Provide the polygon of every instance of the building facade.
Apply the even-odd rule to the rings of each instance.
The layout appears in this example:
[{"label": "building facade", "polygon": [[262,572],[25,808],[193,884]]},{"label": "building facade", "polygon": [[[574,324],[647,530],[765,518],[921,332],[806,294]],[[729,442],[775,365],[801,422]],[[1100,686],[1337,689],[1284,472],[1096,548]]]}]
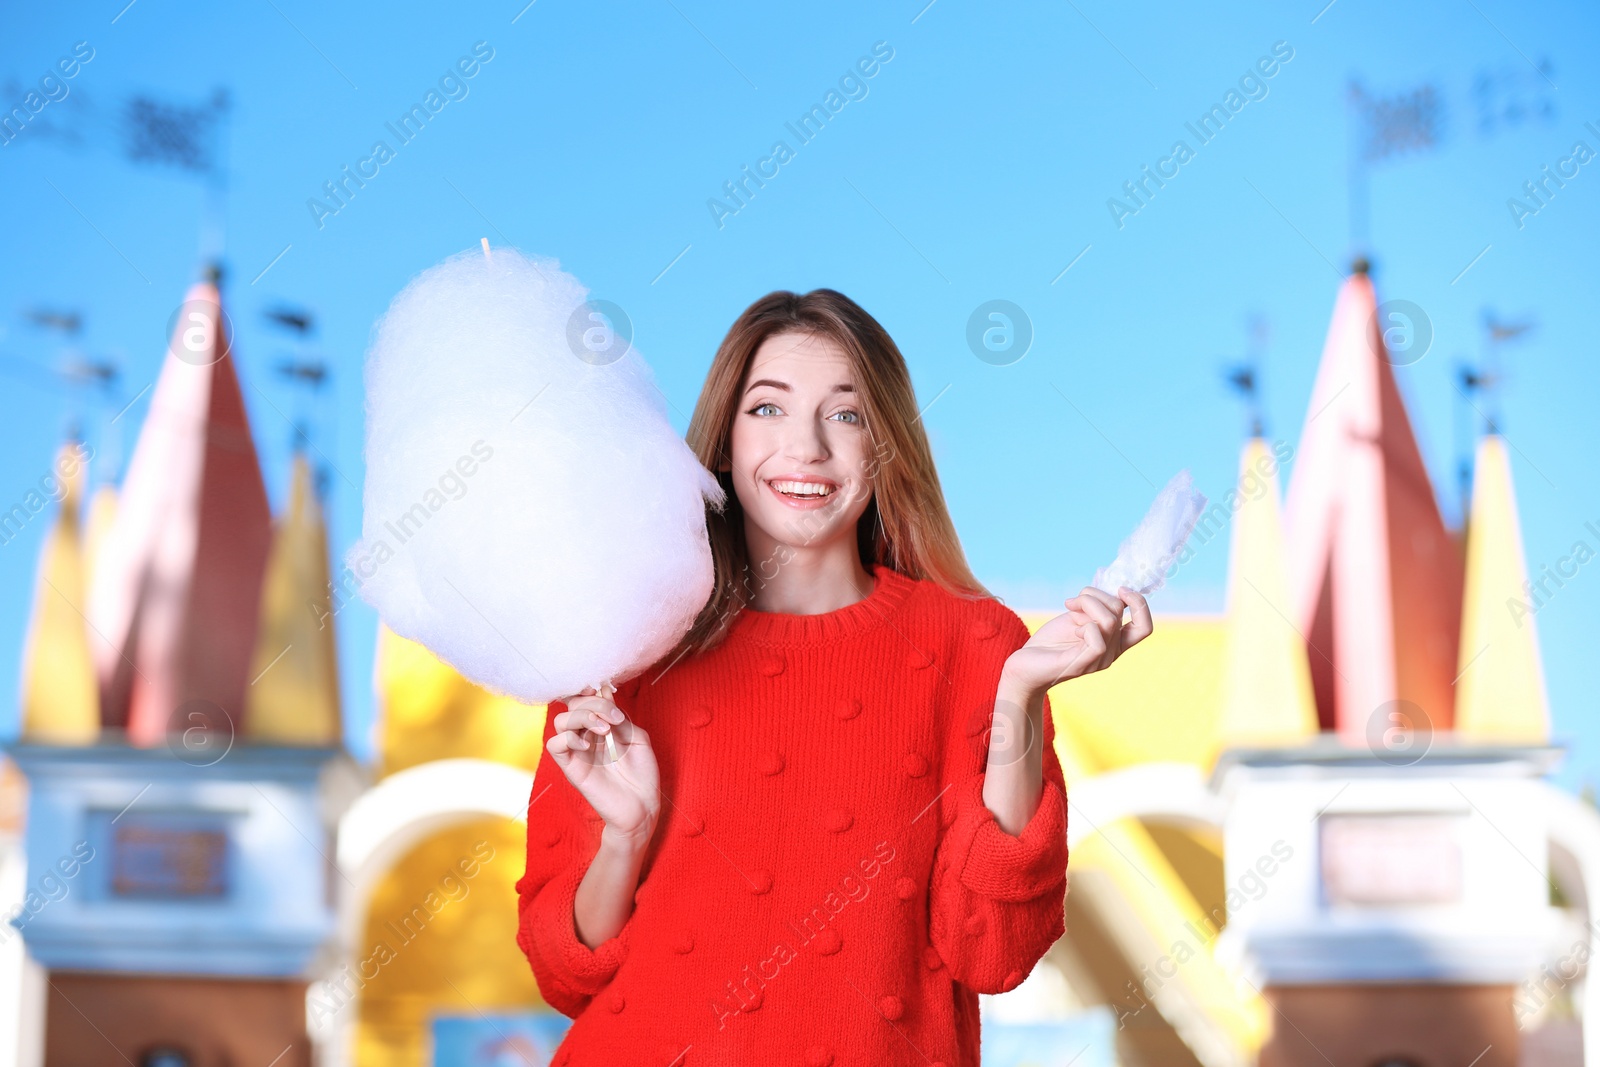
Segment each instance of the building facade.
[{"label": "building facade", "polygon": [[[1209,506],[1176,568],[1203,552],[1228,552],[1229,593],[1221,616],[1159,616],[1156,633],[1115,667],[1051,693],[1071,801],[1067,933],[1018,990],[985,1001],[986,1064],[1428,1067],[1600,1064],[1597,983],[1586,983],[1600,879],[1600,818],[1545,780],[1561,753],[1552,743],[1529,596],[1508,452],[1492,432],[1479,441],[1470,517],[1463,531],[1445,527],[1404,408],[1370,276],[1358,269],[1342,284],[1299,443],[1251,438],[1242,445],[1237,482]],[[73,471],[40,554],[16,739],[0,793],[0,1065],[152,1064],[381,1065],[544,1063],[565,1025],[542,1001],[514,938],[531,778],[541,752],[544,712],[477,688],[416,644],[379,632],[372,765],[359,767],[344,751],[334,637],[350,588],[329,581],[329,548],[311,461],[297,451],[282,513],[272,518],[214,276],[190,290],[123,483],[85,494],[86,472]]]}]

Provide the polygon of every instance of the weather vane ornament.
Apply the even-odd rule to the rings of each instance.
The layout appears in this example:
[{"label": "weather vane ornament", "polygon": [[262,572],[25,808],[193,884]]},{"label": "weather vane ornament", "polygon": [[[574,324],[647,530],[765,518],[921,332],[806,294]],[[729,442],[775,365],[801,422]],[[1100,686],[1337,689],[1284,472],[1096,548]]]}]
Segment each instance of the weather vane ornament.
[{"label": "weather vane ornament", "polygon": [[1117,557],[1111,564],[1096,571],[1091,586],[1115,595],[1119,586],[1127,586],[1143,594],[1153,593],[1164,585],[1166,571],[1179,554],[1207,503],[1207,497],[1193,489],[1189,470],[1181,470],[1158,495],[1143,519],[1120,547]]},{"label": "weather vane ornament", "polygon": [[426,270],[405,287],[376,326],[366,363],[366,472],[362,539],[348,555],[362,595],[396,634],[421,643],[476,684],[531,704],[569,697],[588,687],[626,680],[669,653],[687,632],[712,592],[713,568],[705,524],[706,503],[720,508],[725,494],[670,425],[650,368],[626,340],[606,329],[616,346],[601,357],[568,341],[598,316],[585,288],[550,259],[528,257],[511,248],[472,249]]}]

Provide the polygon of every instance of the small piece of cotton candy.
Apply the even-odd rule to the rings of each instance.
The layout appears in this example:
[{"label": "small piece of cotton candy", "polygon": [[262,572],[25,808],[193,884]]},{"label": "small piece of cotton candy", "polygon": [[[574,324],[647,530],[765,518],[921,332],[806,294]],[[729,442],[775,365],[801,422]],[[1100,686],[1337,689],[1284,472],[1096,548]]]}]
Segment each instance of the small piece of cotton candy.
[{"label": "small piece of cotton candy", "polygon": [[1121,545],[1116,560],[1097,571],[1091,585],[1115,596],[1119,586],[1127,586],[1145,595],[1158,590],[1165,583],[1165,573],[1178,555],[1207,503],[1206,496],[1192,489],[1192,480],[1188,470],[1181,470],[1158,495],[1144,518]]},{"label": "small piece of cotton candy", "polygon": [[710,597],[714,573],[704,520],[707,502],[720,507],[724,493],[671,426],[653,376],[626,333],[557,262],[502,248],[487,254],[475,248],[423,272],[399,294],[376,328],[366,365],[366,475],[362,537],[346,560],[361,582],[360,592],[395,633],[422,644],[473,682],[532,704],[568,697],[599,681],[622,682],[673,650]]}]

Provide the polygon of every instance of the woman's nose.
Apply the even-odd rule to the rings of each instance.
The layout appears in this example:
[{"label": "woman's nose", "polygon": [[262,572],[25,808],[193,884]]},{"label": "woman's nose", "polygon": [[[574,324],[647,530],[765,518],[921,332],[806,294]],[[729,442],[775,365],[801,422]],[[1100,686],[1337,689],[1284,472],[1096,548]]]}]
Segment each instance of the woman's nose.
[{"label": "woman's nose", "polygon": [[805,462],[819,462],[828,458],[830,454],[821,426],[814,420],[800,420],[793,424],[787,444],[789,452],[796,461]]}]

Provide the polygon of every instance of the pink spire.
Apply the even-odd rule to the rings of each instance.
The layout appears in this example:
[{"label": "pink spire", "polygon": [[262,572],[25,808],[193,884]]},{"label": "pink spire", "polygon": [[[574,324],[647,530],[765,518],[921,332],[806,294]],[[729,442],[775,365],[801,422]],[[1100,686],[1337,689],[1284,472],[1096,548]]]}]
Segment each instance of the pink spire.
[{"label": "pink spire", "polygon": [[[1352,744],[1366,744],[1375,719],[1379,734],[1393,724],[1436,730],[1451,728],[1462,575],[1458,546],[1447,532],[1403,404],[1384,342],[1371,279],[1360,268],[1341,285],[1288,492],[1285,524],[1296,625],[1306,637],[1320,723]],[[1427,723],[1414,722],[1419,708]]]},{"label": "pink spire", "polygon": [[105,726],[126,727],[131,744],[160,745],[169,731],[204,725],[229,732],[239,720],[256,629],[263,571],[270,541],[270,510],[231,353],[231,343],[216,284],[208,280],[191,287],[180,312],[124,482],[117,514],[96,569],[88,610]]}]

